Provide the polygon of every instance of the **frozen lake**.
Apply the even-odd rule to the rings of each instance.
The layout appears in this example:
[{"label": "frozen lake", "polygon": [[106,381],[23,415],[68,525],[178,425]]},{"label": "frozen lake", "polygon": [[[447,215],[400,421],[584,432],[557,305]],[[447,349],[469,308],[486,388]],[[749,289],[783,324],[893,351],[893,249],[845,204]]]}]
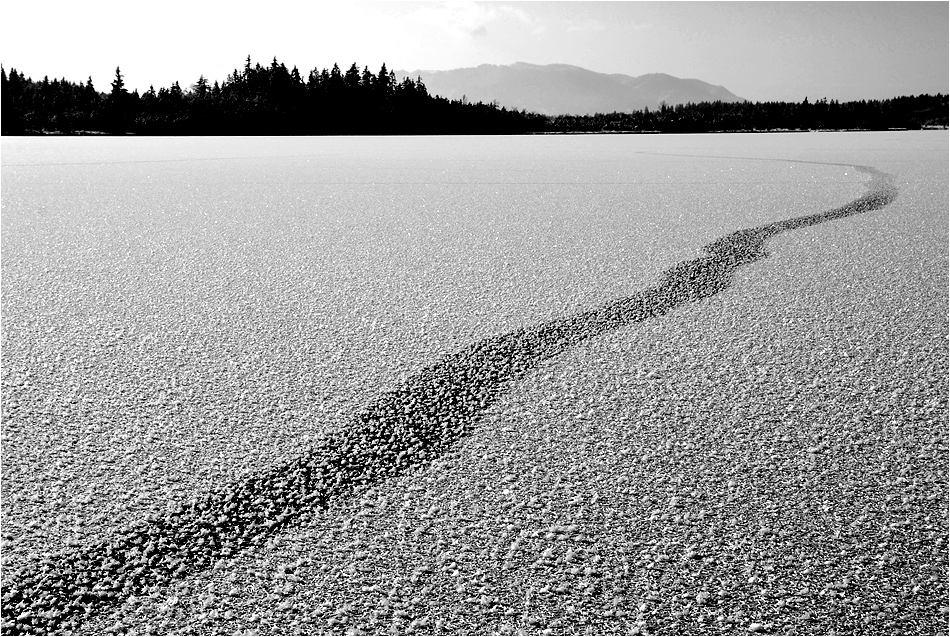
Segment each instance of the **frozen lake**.
[{"label": "frozen lake", "polygon": [[[30,565],[42,551],[69,551],[110,536],[119,527],[295,456],[321,433],[337,431],[368,404],[429,366],[479,341],[601,306],[651,287],[673,264],[701,256],[703,246],[730,232],[842,207],[868,191],[867,165],[890,176],[898,197],[883,209],[777,236],[765,246],[771,257],[739,269],[729,289],[656,318],[593,338],[533,369],[487,411],[449,459],[419,470],[453,483],[425,495],[436,500],[451,492],[458,519],[515,519],[509,511],[480,509],[479,487],[512,472],[555,494],[566,483],[606,494],[605,477],[624,477],[637,493],[587,506],[602,569],[630,573],[630,547],[685,542],[692,530],[645,522],[660,505],[649,494],[696,493],[696,511],[715,511],[715,481],[755,478],[727,518],[755,519],[754,528],[731,528],[736,537],[751,537],[780,511],[741,509],[776,500],[787,509],[805,502],[828,515],[773,538],[777,546],[807,537],[818,554],[850,550],[861,556],[888,552],[842,545],[842,528],[866,510],[868,527],[909,519],[880,542],[932,542],[946,531],[948,140],[946,131],[919,132],[730,135],[383,138],[6,138],[2,139],[3,559],[11,567]],[[888,597],[881,584],[925,588],[919,609],[892,630],[933,632],[946,582],[929,584],[930,550],[902,555],[904,569],[870,578],[867,607]],[[794,500],[776,479],[809,467],[775,463],[763,479],[756,457],[790,457],[788,445],[814,460],[837,449],[842,460]],[[597,626],[604,632],[704,630],[701,624],[665,624],[630,613]],[[294,541],[316,556],[340,520],[329,514]],[[860,617],[827,611],[817,625],[771,620],[794,631],[849,629]],[[351,531],[371,545],[398,514],[382,505],[378,526]],[[361,598],[347,583],[321,579],[304,590]],[[624,594],[634,601],[672,586],[631,579]],[[442,600],[445,627],[498,631],[498,620],[453,624]],[[823,579],[855,577],[847,566],[815,564]],[[216,627],[185,608],[174,626]],[[516,569],[509,586],[514,596],[536,576]],[[394,499],[408,492],[405,478],[378,487]],[[685,569],[688,595],[711,574]],[[896,481],[901,475],[921,488],[908,500]],[[304,628],[327,630],[316,615],[301,614]],[[551,602],[546,611],[568,618],[567,601]],[[417,536],[414,551],[438,551]],[[874,474],[859,456],[885,467]],[[384,542],[379,551],[408,556]],[[402,568],[397,558],[376,570]],[[204,587],[213,577],[189,574]],[[278,560],[277,553],[241,559]]]}]

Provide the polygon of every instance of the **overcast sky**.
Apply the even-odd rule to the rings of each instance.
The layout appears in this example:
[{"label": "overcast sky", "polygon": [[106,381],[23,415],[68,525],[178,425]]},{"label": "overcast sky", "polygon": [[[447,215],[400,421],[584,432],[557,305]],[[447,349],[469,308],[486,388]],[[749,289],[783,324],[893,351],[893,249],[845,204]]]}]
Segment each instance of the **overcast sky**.
[{"label": "overcast sky", "polygon": [[128,88],[163,87],[177,80],[186,89],[202,74],[212,80],[222,80],[250,54],[254,62],[269,63],[273,57],[305,73],[338,62],[344,71],[353,61],[376,72],[384,61],[391,70],[442,69],[515,62],[572,64],[600,72],[636,75],[657,72],[719,84],[749,100],[877,99],[907,94],[948,92],[948,2],[342,2],[233,1],[173,0],[158,2],[41,0],[4,3],[0,62],[38,80],[45,75],[83,82],[90,75],[97,89],[107,91],[117,65],[121,66]]}]

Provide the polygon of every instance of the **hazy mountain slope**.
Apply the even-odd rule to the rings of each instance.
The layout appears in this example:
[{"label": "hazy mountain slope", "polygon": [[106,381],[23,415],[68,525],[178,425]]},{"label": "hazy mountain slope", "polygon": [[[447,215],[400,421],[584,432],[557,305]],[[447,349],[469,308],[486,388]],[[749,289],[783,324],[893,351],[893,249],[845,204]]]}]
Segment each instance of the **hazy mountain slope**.
[{"label": "hazy mountain slope", "polygon": [[645,107],[656,108],[664,101],[668,104],[718,100],[730,102],[743,100],[726,89],[694,79],[682,79],[664,74],[651,74],[635,77],[619,74],[604,74],[566,64],[536,65],[519,62],[508,66],[487,65],[443,71],[396,71],[397,78],[421,76],[430,93],[452,99],[459,99],[464,95],[471,101],[491,102],[496,99],[502,106],[548,114],[586,114],[600,112],[629,111]]}]

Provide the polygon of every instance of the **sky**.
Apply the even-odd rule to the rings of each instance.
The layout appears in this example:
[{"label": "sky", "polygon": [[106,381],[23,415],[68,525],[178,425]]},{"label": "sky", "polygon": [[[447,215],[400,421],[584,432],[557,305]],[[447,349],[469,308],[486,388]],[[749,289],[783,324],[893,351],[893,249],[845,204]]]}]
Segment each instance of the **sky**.
[{"label": "sky", "polygon": [[514,62],[571,64],[599,72],[630,74],[663,73],[717,84],[750,101],[775,101],[880,99],[918,93],[949,93],[948,1],[933,2],[407,2],[328,2],[167,0],[160,3],[130,3],[125,0],[42,0],[5,3],[0,31],[0,63],[37,80],[45,76],[79,82],[91,77],[97,90],[107,91],[119,65],[129,90],[166,87],[177,81],[186,89],[202,75],[214,82],[243,66],[246,57],[266,65],[274,58],[306,74],[338,63],[344,71],[353,63],[376,72],[384,62],[390,70],[437,70]]}]

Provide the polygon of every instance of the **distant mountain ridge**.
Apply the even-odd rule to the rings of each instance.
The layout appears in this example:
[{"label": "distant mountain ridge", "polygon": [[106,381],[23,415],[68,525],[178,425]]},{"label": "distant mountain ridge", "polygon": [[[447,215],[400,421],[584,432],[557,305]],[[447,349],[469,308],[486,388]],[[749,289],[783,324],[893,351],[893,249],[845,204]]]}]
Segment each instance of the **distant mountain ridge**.
[{"label": "distant mountain ridge", "polygon": [[490,65],[441,71],[395,71],[398,80],[421,77],[429,93],[451,99],[460,99],[464,96],[471,102],[498,102],[501,106],[549,115],[574,114],[578,115],[659,108],[664,101],[668,106],[683,103],[709,101],[738,102],[745,101],[725,88],[695,79],[683,79],[658,72],[635,77],[621,74],[604,74],[568,64],[538,65],[518,62],[510,65]]}]

